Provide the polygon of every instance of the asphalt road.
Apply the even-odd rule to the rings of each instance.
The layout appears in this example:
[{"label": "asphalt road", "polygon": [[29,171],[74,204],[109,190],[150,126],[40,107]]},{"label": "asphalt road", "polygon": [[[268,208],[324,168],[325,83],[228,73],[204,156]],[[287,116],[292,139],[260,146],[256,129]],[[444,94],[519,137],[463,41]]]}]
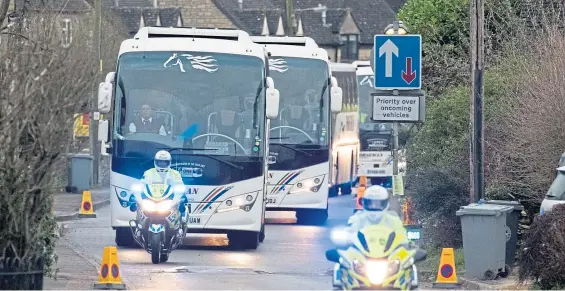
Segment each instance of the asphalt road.
[{"label": "asphalt road", "polygon": [[[297,225],[293,212],[267,212],[266,239],[257,250],[235,251],[227,248],[227,237],[223,235],[202,235],[188,234],[184,246],[172,252],[168,262],[157,265],[151,263],[150,254],[141,249],[120,248],[118,253],[122,277],[128,289],[259,289],[267,290],[295,289],[332,289],[331,278],[332,263],[325,260],[325,251],[332,247],[329,237],[330,228],[337,225],[345,224],[355,205],[354,201],[350,195],[330,199],[328,224],[322,227]],[[109,214],[110,208],[106,207],[97,211],[97,218],[83,219],[70,222],[65,237],[75,251],[100,265],[103,247],[114,245],[114,231],[110,228]]]}]

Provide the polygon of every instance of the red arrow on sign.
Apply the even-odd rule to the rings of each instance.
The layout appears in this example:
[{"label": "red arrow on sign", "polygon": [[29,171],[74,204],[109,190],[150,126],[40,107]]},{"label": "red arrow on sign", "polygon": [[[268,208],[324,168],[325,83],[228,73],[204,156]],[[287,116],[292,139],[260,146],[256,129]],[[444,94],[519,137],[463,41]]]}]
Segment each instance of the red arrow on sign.
[{"label": "red arrow on sign", "polygon": [[416,77],[416,71],[412,71],[412,59],[411,57],[407,57],[406,60],[406,71],[402,71],[402,79],[408,84],[410,84]]}]

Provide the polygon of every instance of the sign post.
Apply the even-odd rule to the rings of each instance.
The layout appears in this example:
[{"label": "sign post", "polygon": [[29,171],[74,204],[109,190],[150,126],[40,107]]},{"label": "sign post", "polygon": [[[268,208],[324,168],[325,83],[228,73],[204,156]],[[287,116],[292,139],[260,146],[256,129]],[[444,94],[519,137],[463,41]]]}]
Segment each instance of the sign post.
[{"label": "sign post", "polygon": [[[393,143],[392,147],[393,153],[393,176],[398,177],[399,152],[398,137],[398,129],[399,123],[416,123],[423,122],[425,118],[425,93],[421,89],[422,60],[421,43],[421,35],[408,35],[406,27],[399,21],[394,21],[394,23],[388,26],[383,34],[374,36],[374,46],[371,52],[370,62],[375,76],[373,102],[372,120],[378,122],[393,122]],[[392,195],[399,198],[404,195],[404,191],[395,191]]]}]

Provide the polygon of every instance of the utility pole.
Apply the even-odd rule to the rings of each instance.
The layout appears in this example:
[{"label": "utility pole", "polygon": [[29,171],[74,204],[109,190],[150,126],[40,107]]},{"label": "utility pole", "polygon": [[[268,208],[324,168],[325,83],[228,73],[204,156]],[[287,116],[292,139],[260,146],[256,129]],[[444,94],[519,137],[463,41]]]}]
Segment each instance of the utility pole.
[{"label": "utility pole", "polygon": [[294,31],[293,22],[294,17],[293,0],[286,0],[286,10],[287,30],[287,34],[288,36],[292,36],[294,35]]},{"label": "utility pole", "polygon": [[470,112],[471,128],[470,157],[470,181],[471,187],[470,198],[472,204],[476,202],[484,197],[484,127],[483,129],[484,119],[483,112],[484,100],[483,96],[484,90],[483,80],[484,70],[484,5],[483,0],[471,0],[470,7],[470,30],[471,58],[470,62],[471,68],[471,84],[470,102],[471,108]]},{"label": "utility pole", "polygon": [[100,145],[98,142],[98,123],[99,117],[97,97],[98,85],[102,71],[101,46],[101,0],[94,0],[95,15],[93,20],[94,28],[93,38],[94,50],[97,51],[96,57],[97,55],[96,63],[99,64],[99,68],[96,73],[92,97],[90,104],[89,124],[90,140],[90,152],[93,158],[93,173],[92,177],[93,185],[99,185],[99,174],[100,152]]},{"label": "utility pole", "polygon": [[[393,166],[393,184],[395,179],[398,177],[398,166],[399,160],[398,149],[399,145],[398,138],[398,122],[393,122],[392,134]],[[402,196],[396,196],[399,207],[398,213],[400,217],[403,217],[402,204]],[[393,34],[398,36],[399,32],[399,21],[395,20],[393,23]],[[393,96],[399,96],[399,90],[393,90]]]}]

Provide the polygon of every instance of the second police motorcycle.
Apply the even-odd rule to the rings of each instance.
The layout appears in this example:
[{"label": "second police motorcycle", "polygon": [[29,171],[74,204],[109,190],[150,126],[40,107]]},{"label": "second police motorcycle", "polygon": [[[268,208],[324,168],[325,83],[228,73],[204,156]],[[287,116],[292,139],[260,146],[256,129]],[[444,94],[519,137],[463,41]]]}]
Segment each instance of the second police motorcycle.
[{"label": "second police motorcycle", "polygon": [[380,289],[413,290],[418,288],[418,278],[415,263],[426,259],[427,253],[415,245],[407,236],[407,232],[398,216],[389,211],[389,197],[388,192],[385,188],[378,186],[371,186],[360,201],[363,206],[363,211],[358,212],[350,218],[348,227],[335,228],[331,234],[331,240],[338,248],[326,251],[326,258],[335,264],[333,283],[335,288],[346,290],[371,290]]}]

